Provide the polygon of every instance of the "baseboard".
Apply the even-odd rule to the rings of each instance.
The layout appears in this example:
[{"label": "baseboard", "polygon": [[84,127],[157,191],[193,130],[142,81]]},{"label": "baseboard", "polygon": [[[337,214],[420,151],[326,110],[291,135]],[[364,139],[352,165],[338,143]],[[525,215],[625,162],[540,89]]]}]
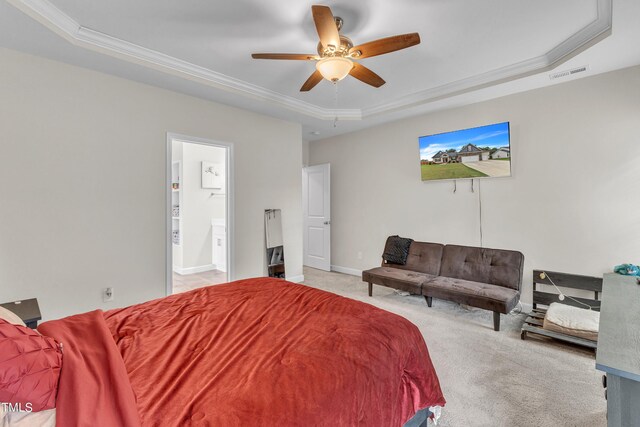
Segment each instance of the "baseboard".
[{"label": "baseboard", "polygon": [[304,275],[299,275],[297,276],[287,277],[286,280],[292,282],[296,283],[300,283],[304,281]]},{"label": "baseboard", "polygon": [[200,266],[187,268],[181,268],[174,266],[173,269],[174,272],[180,275],[186,275],[215,270],[217,265],[213,264],[209,264],[209,265]]},{"label": "baseboard", "polygon": [[360,277],[362,275],[362,271],[356,269],[345,267],[335,265],[331,265],[331,271]]}]

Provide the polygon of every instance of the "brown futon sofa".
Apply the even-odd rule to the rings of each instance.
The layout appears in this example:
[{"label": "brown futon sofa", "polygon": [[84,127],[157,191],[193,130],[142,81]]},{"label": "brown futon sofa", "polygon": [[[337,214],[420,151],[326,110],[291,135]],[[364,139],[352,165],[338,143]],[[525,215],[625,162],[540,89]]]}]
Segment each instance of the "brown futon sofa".
[{"label": "brown futon sofa", "polygon": [[[362,280],[369,283],[369,296],[372,296],[373,283],[424,296],[430,308],[434,297],[493,311],[494,329],[499,332],[500,322],[500,313],[509,313],[519,302],[523,271],[524,255],[516,251],[421,242],[414,241],[410,245],[405,265],[389,263],[383,259],[382,266],[362,272]],[[385,246],[385,253],[390,245],[390,236]]]}]

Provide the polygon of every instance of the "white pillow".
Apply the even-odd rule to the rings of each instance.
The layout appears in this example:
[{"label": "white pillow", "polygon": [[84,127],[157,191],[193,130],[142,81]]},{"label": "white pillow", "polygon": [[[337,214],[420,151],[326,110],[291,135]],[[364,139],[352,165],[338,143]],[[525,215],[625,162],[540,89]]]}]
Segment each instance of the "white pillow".
[{"label": "white pillow", "polygon": [[11,311],[4,308],[4,307],[0,306],[0,318],[5,320],[10,323],[16,325],[26,326],[24,322],[20,319],[21,318]]},{"label": "white pillow", "polygon": [[555,324],[566,328],[597,333],[599,329],[599,322],[600,314],[598,311],[580,308],[559,303],[552,303],[546,312],[545,319]]}]

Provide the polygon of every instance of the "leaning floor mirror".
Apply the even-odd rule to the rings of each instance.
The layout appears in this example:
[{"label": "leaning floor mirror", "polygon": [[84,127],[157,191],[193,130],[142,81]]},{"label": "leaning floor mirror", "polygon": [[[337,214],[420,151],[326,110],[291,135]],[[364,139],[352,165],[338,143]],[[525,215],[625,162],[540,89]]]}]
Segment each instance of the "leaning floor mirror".
[{"label": "leaning floor mirror", "polygon": [[267,209],[265,212],[265,226],[266,248],[266,254],[269,277],[285,278],[285,262],[283,244],[282,228],[281,209]]}]

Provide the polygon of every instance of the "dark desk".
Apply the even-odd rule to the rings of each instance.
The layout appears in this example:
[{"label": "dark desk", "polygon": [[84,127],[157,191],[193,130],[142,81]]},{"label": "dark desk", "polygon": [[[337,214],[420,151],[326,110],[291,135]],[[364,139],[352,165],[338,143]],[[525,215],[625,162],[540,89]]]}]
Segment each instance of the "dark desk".
[{"label": "dark desk", "polygon": [[20,301],[6,303],[0,304],[4,308],[18,315],[29,328],[35,329],[39,320],[41,320],[41,315],[37,299],[33,298]]},{"label": "dark desk", "polygon": [[603,294],[597,348],[596,369],[603,371],[607,374],[607,401],[608,427],[621,427],[640,426],[640,363],[640,286],[637,282],[637,278],[610,273],[604,275]]}]

